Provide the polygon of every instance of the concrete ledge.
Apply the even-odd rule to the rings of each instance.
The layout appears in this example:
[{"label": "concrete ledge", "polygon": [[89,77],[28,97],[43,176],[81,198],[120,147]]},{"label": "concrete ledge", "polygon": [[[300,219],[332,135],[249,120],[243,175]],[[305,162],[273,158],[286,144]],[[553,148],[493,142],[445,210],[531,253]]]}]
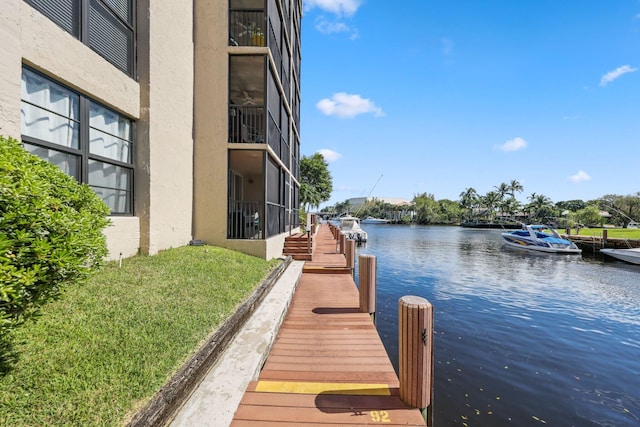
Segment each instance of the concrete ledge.
[{"label": "concrete ledge", "polygon": [[257,379],[278,333],[301,275],[304,262],[292,261],[267,296],[233,340],[193,393],[177,413],[170,425],[171,427],[194,426],[205,426],[220,427],[230,425],[236,410],[243,397],[249,382]]},{"label": "concrete ledge", "polygon": [[291,275],[299,268],[298,279],[303,267],[289,257],[273,271],[241,306],[208,340],[196,353],[169,381],[143,409],[136,413],[127,425],[133,427],[167,425],[190,396],[210,370],[212,366],[222,358],[224,351],[255,313],[262,308],[262,304],[265,299],[272,300],[272,291],[275,287],[282,288],[281,282],[291,280]]}]

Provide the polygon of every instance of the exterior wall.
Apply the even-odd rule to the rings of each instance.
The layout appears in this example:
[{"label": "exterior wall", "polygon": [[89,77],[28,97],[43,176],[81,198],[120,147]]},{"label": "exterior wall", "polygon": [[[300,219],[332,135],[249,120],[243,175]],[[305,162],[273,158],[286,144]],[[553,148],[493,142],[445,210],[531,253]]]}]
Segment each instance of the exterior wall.
[{"label": "exterior wall", "polygon": [[[17,139],[21,138],[21,119],[20,112],[22,64],[28,65],[42,72],[57,81],[137,120],[140,115],[140,89],[138,83],[124,74],[93,51],[21,0],[3,0],[0,10],[0,133]],[[111,259],[116,259],[122,251],[124,257],[138,252],[140,231],[138,217],[112,218],[114,225],[105,231]]]},{"label": "exterior wall", "polygon": [[[223,246],[229,249],[245,253],[268,260],[282,256],[285,239],[290,233],[284,233],[265,240],[227,240]],[[295,228],[293,232],[299,231],[299,228]]]},{"label": "exterior wall", "polygon": [[195,137],[194,152],[194,238],[211,244],[235,249],[226,238],[227,216],[227,207],[228,155],[227,151],[228,119],[228,2],[216,0],[205,0],[195,2],[194,18],[195,22],[195,58],[194,133]]},{"label": "exterior wall", "polygon": [[20,139],[21,132],[20,128],[21,68],[23,63],[41,71],[58,81],[103,103],[135,119],[139,118],[140,102],[139,84],[121,72],[93,51],[21,0],[3,0],[0,10],[0,85],[0,133]]},{"label": "exterior wall", "polygon": [[140,217],[141,229],[140,247],[143,253],[154,254],[163,249],[187,245],[192,235],[193,175],[193,42],[192,38],[193,18],[193,2],[189,0],[178,0],[167,2],[140,0],[138,4],[138,63],[141,97],[141,119],[137,125],[136,164],[136,214]]},{"label": "exterior wall", "polygon": [[13,11],[21,11],[23,0],[4,0],[5,4],[0,9],[0,55],[0,134],[19,139],[21,134],[20,107],[21,81],[21,34],[20,29],[21,13],[13,13]]},{"label": "exterior wall", "polygon": [[[196,2],[194,11],[195,31],[194,153],[194,238],[206,243],[224,247],[268,259],[281,256],[285,238],[288,233],[270,237],[266,240],[243,240],[227,239],[229,149],[233,144],[228,144],[229,108],[229,54],[267,54],[268,49],[264,47],[229,46],[229,3],[216,0],[204,0]],[[253,187],[245,186],[245,198],[264,199],[264,177],[252,176]],[[259,197],[251,192],[251,188],[256,188],[261,193]],[[268,146],[260,143],[259,150],[269,150]],[[244,144],[243,149],[255,149]],[[215,21],[221,25],[212,25]]]},{"label": "exterior wall", "polygon": [[121,257],[125,258],[133,256],[137,254],[139,250],[140,240],[140,221],[138,217],[111,217],[112,225],[107,228],[104,233],[107,238],[107,246],[109,253],[106,259],[116,260]]},{"label": "exterior wall", "polygon": [[19,1],[21,37],[21,50],[24,63],[44,72],[61,82],[135,119],[139,119],[140,105],[140,92],[138,83],[117,69],[95,52],[22,1]]},{"label": "exterior wall", "polygon": [[[21,134],[20,111],[22,64],[29,65],[56,80],[136,120],[136,136],[135,217],[112,217],[112,226],[105,230],[110,259],[135,255],[140,249],[145,253],[153,254],[160,250],[187,244],[192,237],[193,171],[193,143],[192,134],[193,112],[193,14],[192,1],[155,2],[141,0],[138,5],[138,67],[140,83],[123,73],[88,47],[21,0],[3,0],[0,10],[0,133],[20,139]],[[181,31],[167,31],[177,28]]]},{"label": "exterior wall", "polygon": [[[110,259],[130,256],[139,252],[153,254],[163,249],[185,245],[193,238],[268,259],[281,256],[286,233],[264,240],[227,240],[228,134],[228,53],[265,53],[267,48],[228,47],[228,3],[217,0],[159,2],[151,0],[138,0],[137,5],[137,81],[119,70],[88,47],[21,0],[3,0],[0,4],[0,134],[21,138],[20,102],[22,64],[28,65],[57,81],[135,120],[135,196],[133,217],[114,216],[110,227],[105,231]],[[254,181],[264,187],[264,178],[255,176]]]}]

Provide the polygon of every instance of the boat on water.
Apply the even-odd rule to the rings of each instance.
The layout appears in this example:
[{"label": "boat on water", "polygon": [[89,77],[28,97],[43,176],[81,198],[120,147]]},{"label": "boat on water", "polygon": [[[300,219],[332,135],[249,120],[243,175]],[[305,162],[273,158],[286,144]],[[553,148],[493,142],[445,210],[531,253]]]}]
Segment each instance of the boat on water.
[{"label": "boat on water", "polygon": [[578,254],[582,252],[575,244],[569,240],[562,238],[551,226],[531,224],[533,225],[525,225],[522,229],[501,233],[505,243],[509,246],[543,252],[555,253]]},{"label": "boat on water", "polygon": [[390,223],[390,220],[380,218],[376,218],[369,216],[360,221],[361,224],[386,224]]},{"label": "boat on water", "polygon": [[600,252],[611,257],[633,264],[640,265],[640,248],[620,249],[604,248],[599,250]]},{"label": "boat on water", "polygon": [[341,233],[345,235],[347,239],[353,240],[357,242],[366,242],[368,237],[367,233],[360,227],[360,222],[359,218],[348,215],[339,218],[339,228]]}]

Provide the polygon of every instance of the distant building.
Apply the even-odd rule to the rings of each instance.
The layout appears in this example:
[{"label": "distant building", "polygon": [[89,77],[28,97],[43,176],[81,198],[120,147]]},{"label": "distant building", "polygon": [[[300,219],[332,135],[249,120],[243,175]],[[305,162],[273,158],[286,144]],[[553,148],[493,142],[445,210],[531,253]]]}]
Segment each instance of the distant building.
[{"label": "distant building", "polygon": [[152,254],[197,240],[269,259],[281,255],[285,236],[299,225],[300,85],[302,0],[157,1],[147,0],[85,0],[69,1],[3,0],[0,6],[0,133],[23,141],[25,149],[53,163],[80,182],[88,184],[109,205],[113,225],[105,231],[111,259],[138,253]]}]

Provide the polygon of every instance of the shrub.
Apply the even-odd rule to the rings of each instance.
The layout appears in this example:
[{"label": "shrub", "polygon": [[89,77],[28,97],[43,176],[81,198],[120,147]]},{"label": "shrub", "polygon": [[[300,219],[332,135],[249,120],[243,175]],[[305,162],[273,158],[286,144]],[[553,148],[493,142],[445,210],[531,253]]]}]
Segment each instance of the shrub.
[{"label": "shrub", "polygon": [[59,298],[67,286],[85,281],[93,269],[100,267],[107,252],[105,238],[101,231],[109,224],[109,209],[90,187],[77,182],[54,165],[27,152],[17,140],[0,136],[0,344],[8,341],[11,331],[39,313],[39,308],[51,300]]}]

